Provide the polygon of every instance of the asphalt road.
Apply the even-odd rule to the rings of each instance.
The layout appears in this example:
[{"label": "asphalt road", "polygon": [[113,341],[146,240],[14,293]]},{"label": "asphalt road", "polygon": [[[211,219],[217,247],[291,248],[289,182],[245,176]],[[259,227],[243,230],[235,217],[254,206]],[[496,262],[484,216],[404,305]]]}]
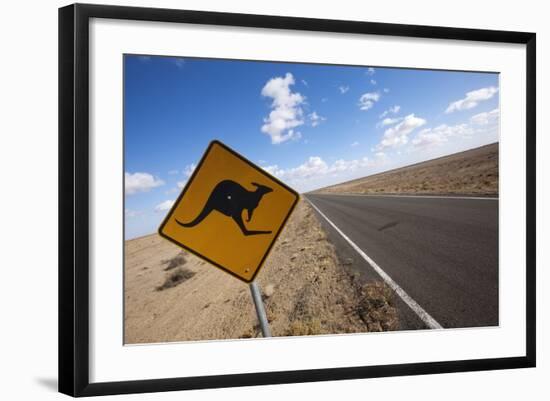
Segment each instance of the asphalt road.
[{"label": "asphalt road", "polygon": [[[325,216],[418,304],[425,311],[444,328],[491,326],[498,325],[498,201],[493,199],[459,199],[447,197],[408,197],[333,195],[306,194],[306,198],[322,212]],[[341,252],[358,256],[364,263],[364,269],[373,268],[358,252],[325,220],[324,225],[333,231],[331,237],[341,239],[334,241]],[[409,319],[412,326],[419,326],[413,319]],[[408,315],[417,313],[409,307]]]}]

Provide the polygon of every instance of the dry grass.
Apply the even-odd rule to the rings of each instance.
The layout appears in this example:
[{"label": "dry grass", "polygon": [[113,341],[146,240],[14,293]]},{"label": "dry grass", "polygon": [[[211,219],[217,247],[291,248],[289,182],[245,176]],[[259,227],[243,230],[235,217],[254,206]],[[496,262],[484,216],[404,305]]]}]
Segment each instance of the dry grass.
[{"label": "dry grass", "polygon": [[477,195],[499,195],[499,144],[495,143],[466,151],[369,176],[338,184],[314,191],[320,193],[395,194],[454,194]]},{"label": "dry grass", "polygon": [[[391,331],[399,329],[399,324],[398,311],[395,304],[395,294],[386,284],[380,281],[376,281],[361,285],[357,282],[353,283],[356,295],[347,312],[348,316],[358,316],[365,325],[361,331],[366,332],[372,332]],[[295,308],[293,316],[288,329],[285,335],[290,336],[319,335],[317,334],[332,334],[331,331],[326,329],[323,321],[319,316],[315,316],[314,311],[308,307],[305,303],[298,302]],[[357,332],[355,329],[348,332]]]},{"label": "dry grass", "polygon": [[324,334],[324,331],[322,329],[321,320],[318,318],[308,318],[306,319],[292,322],[289,329],[287,333],[288,336],[298,336],[313,335]]},{"label": "dry grass", "polygon": [[167,260],[162,261],[163,264],[167,264],[167,266],[163,269],[166,271],[173,269],[180,266],[184,265],[187,261],[185,257],[185,253],[183,251],[179,253],[179,254],[172,258]]},{"label": "dry grass", "polygon": [[179,267],[175,270],[169,274],[168,274],[164,283],[156,288],[157,291],[162,291],[169,288],[172,288],[184,282],[194,276],[196,273],[188,269]]},{"label": "dry grass", "polygon": [[394,301],[395,293],[385,283],[378,281],[361,286],[357,310],[356,311],[367,326],[369,332],[378,331],[386,331],[397,330],[399,327],[398,313]]}]

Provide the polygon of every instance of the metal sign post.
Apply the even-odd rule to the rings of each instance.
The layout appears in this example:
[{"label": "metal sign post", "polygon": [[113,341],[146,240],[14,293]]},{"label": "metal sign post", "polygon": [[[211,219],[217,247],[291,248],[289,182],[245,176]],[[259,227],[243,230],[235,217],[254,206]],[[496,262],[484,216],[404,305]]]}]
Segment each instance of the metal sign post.
[{"label": "metal sign post", "polygon": [[249,284],[252,296],[256,310],[262,333],[263,337],[271,337],[268,321],[260,291],[256,281],[254,281]]}]

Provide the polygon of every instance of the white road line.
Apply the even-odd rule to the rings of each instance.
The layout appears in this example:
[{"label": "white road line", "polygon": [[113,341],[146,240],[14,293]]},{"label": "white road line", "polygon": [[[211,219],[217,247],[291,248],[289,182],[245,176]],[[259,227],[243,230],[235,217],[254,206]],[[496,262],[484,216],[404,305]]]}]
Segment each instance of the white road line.
[{"label": "white road line", "polygon": [[498,201],[499,198],[486,197],[482,197],[452,196],[444,196],[422,195],[390,195],[392,194],[384,195],[357,194],[349,193],[351,194],[326,193],[320,193],[311,195],[315,195],[341,196],[351,196],[374,197],[383,198],[387,197],[406,198],[417,198],[440,199],[450,199],[473,200],[494,200]]},{"label": "white road line", "polygon": [[373,268],[380,276],[399,296],[417,315],[430,329],[443,329],[443,327],[430,315],[412,298],[370,257],[348,237],[315,205],[306,197],[305,198],[317,212],[342,236]]}]

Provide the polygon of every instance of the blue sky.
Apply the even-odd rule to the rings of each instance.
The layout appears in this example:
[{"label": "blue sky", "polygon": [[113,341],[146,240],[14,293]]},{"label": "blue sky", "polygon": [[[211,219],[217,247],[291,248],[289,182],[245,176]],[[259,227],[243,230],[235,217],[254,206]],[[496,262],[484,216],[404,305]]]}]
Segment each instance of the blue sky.
[{"label": "blue sky", "polygon": [[125,220],[126,239],[153,233],[187,180],[210,141],[217,138],[301,192],[498,141],[499,101],[498,74],[371,67],[340,66],[126,55],[124,61]]}]

